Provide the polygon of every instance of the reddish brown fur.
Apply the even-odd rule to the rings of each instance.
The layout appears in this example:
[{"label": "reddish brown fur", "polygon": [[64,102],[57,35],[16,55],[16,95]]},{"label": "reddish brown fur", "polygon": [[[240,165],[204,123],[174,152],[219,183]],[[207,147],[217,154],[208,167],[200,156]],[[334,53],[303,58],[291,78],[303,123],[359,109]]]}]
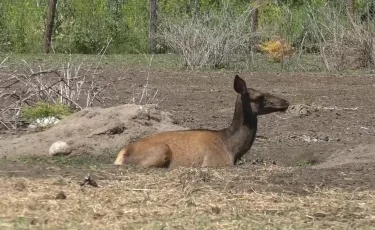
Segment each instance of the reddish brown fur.
[{"label": "reddish brown fur", "polygon": [[129,164],[140,165],[146,167],[165,167],[174,168],[179,166],[190,167],[213,167],[234,165],[237,160],[250,149],[255,137],[257,126],[257,115],[261,115],[279,111],[285,111],[288,107],[289,103],[284,100],[268,94],[263,94],[253,89],[246,88],[246,83],[236,75],[234,83],[234,89],[239,95],[236,101],[235,111],[232,123],[228,128],[221,130],[198,130],[174,131],[155,134],[128,145],[119,152],[115,163],[116,165]]},{"label": "reddish brown fur", "polygon": [[[192,130],[188,131],[177,131],[160,133],[140,140],[127,146],[121,153],[117,159],[115,164],[122,164],[123,158],[124,156],[124,163],[140,164],[147,167],[154,166],[154,167],[163,166],[172,168],[178,166],[192,167],[229,165],[235,160],[228,157],[229,153],[225,150],[225,146],[221,135],[218,135],[218,132],[206,130]],[[154,158],[146,163],[143,160],[150,158]],[[211,156],[212,159],[205,159],[205,156]]]}]

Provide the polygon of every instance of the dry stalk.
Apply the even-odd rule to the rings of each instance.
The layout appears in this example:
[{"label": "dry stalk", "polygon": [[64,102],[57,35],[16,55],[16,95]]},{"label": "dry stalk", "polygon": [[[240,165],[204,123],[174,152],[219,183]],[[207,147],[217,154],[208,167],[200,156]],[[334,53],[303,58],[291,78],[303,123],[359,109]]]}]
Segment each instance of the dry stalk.
[{"label": "dry stalk", "polygon": [[247,32],[249,15],[252,11],[249,9],[239,16],[233,16],[229,11],[226,1],[223,1],[224,5],[222,10],[218,13],[213,12],[203,15],[195,15],[190,17],[180,18],[171,18],[166,16],[161,20],[160,32],[162,39],[167,47],[181,56],[185,66],[191,69],[198,69],[206,67],[211,68],[218,68],[230,65],[249,54],[252,40],[255,36]]},{"label": "dry stalk", "polygon": [[4,73],[5,78],[0,81],[0,99],[3,102],[0,108],[0,125],[7,129],[16,129],[25,122],[21,119],[21,110],[24,105],[32,105],[38,101],[46,101],[52,103],[59,103],[67,105],[75,110],[79,110],[92,106],[96,103],[105,105],[106,101],[105,92],[109,89],[116,83],[121,80],[121,75],[114,79],[105,78],[97,71],[98,64],[94,70],[87,69],[84,74],[82,70],[83,62],[74,65],[71,58],[69,62],[60,69],[52,70],[44,70],[39,66],[40,71],[35,71],[31,65],[24,60],[22,60],[28,69],[26,74],[12,73]]},{"label": "dry stalk", "polygon": [[[136,100],[136,93],[135,86],[133,83],[132,87],[133,89],[132,91],[132,95],[131,102],[134,104],[142,105],[155,104],[155,100],[158,93],[158,89],[152,94],[150,94],[149,83],[150,75],[152,70],[151,68],[154,55],[151,55],[150,59],[149,60],[149,68],[147,73],[146,82],[143,86],[141,91],[140,93],[140,97],[137,103]],[[159,104],[165,99],[163,98],[156,103],[157,104]]]},{"label": "dry stalk", "polygon": [[[35,228],[58,229],[62,228],[81,229],[153,229],[171,226],[181,229],[275,229],[371,229],[374,224],[375,206],[373,190],[348,191],[340,188],[301,187],[306,191],[294,193],[285,189],[291,187],[267,184],[267,180],[286,172],[294,172],[286,168],[267,167],[260,169],[233,169],[193,170],[189,168],[165,171],[157,170],[125,169],[121,176],[119,171],[103,170],[102,174],[109,179],[101,179],[99,188],[82,191],[81,185],[73,182],[78,180],[74,177],[57,177],[48,175],[44,178],[0,177],[0,212],[2,216],[0,228],[4,229],[8,226],[13,226],[20,216],[25,217],[25,228]],[[53,199],[61,190],[69,197],[62,202]],[[228,181],[232,186],[225,187]]]},{"label": "dry stalk", "polygon": [[7,56],[7,57],[3,59],[0,63],[0,69],[5,67],[7,66],[2,65],[8,60],[9,56]]},{"label": "dry stalk", "polygon": [[[323,8],[315,11],[310,9],[309,16],[310,20],[309,21],[312,35],[316,38],[319,44],[321,57],[326,68],[329,71],[333,69],[339,70],[348,69],[365,68],[374,64],[374,41],[373,36],[375,27],[366,24],[360,24],[355,21],[346,10],[335,9],[328,4]],[[348,15],[349,23],[340,16],[342,15]]]}]

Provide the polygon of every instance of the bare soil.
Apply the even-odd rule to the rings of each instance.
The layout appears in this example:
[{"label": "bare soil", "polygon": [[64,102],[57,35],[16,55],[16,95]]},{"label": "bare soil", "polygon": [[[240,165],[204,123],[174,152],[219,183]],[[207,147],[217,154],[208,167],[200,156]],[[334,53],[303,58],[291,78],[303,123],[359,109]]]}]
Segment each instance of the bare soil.
[{"label": "bare soil", "polygon": [[[35,133],[16,132],[12,134],[4,131],[0,136],[0,155],[9,157],[30,154],[48,154],[48,148],[54,141],[61,140],[68,142],[73,148],[73,154],[100,154],[105,150],[114,153],[121,147],[132,141],[155,132],[189,128],[199,128],[220,129],[226,127],[231,121],[236,93],[232,90],[233,72],[201,72],[181,71],[175,72],[168,70],[154,69],[151,74],[143,68],[135,68],[124,73],[126,80],[121,82],[110,95],[112,99],[107,107],[87,109],[74,114],[57,125],[43,132]],[[263,92],[271,93],[290,101],[291,105],[287,113],[276,113],[260,117],[257,138],[253,146],[243,159],[246,164],[276,164],[280,166],[312,166],[319,169],[312,172],[320,173],[323,168],[333,168],[340,165],[342,170],[349,169],[358,165],[372,165],[375,161],[375,99],[374,95],[375,85],[375,77],[371,75],[349,76],[335,74],[277,73],[249,73],[240,73],[249,86]],[[155,100],[158,106],[153,105],[143,106],[126,104],[132,102],[133,98],[136,103],[140,101],[142,90],[146,85],[147,91],[142,99],[143,103],[153,97],[157,89]],[[105,69],[104,74],[117,77],[119,72]]]},{"label": "bare soil", "polygon": [[[148,191],[166,192],[172,196],[175,186],[182,186],[182,195],[175,198],[184,200],[185,213],[175,213],[180,219],[197,211],[202,213],[209,212],[211,222],[203,226],[247,228],[230,220],[237,215],[260,222],[258,214],[262,213],[271,218],[280,217],[278,224],[257,222],[259,227],[304,228],[360,228],[361,224],[354,224],[356,219],[369,228],[374,222],[373,203],[369,204],[375,188],[375,76],[366,74],[347,76],[335,74],[277,73],[259,73],[243,72],[238,74],[246,80],[249,87],[287,99],[292,103],[287,113],[277,113],[260,117],[257,137],[253,146],[243,159],[243,164],[228,169],[206,170],[185,169],[177,170],[155,170],[112,166],[116,152],[122,146],[133,140],[152,133],[167,130],[190,128],[221,129],[228,125],[231,120],[236,95],[232,88],[234,72],[198,72],[156,69],[149,74],[145,68],[135,68],[124,73],[126,79],[109,95],[112,99],[106,108],[96,108],[79,112],[52,128],[37,134],[1,131],[0,140],[0,156],[6,156],[6,160],[0,161],[0,177],[2,181],[0,188],[13,183],[11,178],[24,178],[26,186],[35,187],[34,183],[44,184],[55,192],[51,178],[61,178],[78,183],[88,172],[92,172],[99,184],[117,191],[124,188],[129,196],[145,191],[142,196],[144,204],[162,206],[155,194],[147,197]],[[49,163],[22,163],[13,158],[30,154],[47,155],[49,145],[58,140],[67,140],[74,148],[73,155],[102,154],[107,149],[102,165],[98,168],[49,165]],[[139,102],[141,90],[145,87],[148,74],[148,99],[152,98],[157,90],[156,101],[157,107],[122,105],[131,102],[133,97]],[[286,204],[290,202],[294,207],[283,207],[269,215],[271,203],[259,204],[256,199],[272,200],[273,193],[283,194],[271,202]],[[163,208],[143,212],[155,217],[155,223],[169,223],[169,228],[174,227],[161,216],[173,214]],[[108,218],[113,221],[118,217],[108,214],[110,208],[102,206],[103,213],[89,211],[95,218]],[[232,209],[233,213],[229,213],[230,199],[240,206],[242,199],[252,201],[240,211]],[[350,194],[370,206],[360,209],[348,203]],[[214,226],[215,217],[222,209],[230,222]],[[143,222],[137,217],[133,217],[132,227],[146,226],[151,229],[155,227]],[[125,208],[133,205],[122,201],[123,206],[116,204],[128,221],[130,217],[123,213]],[[191,220],[185,220],[186,226],[175,225],[180,229],[195,226]],[[185,187],[201,192],[196,195],[186,195]],[[59,187],[72,192],[77,187],[69,184]],[[105,70],[103,74],[118,76],[118,71]],[[333,202],[330,210],[321,210],[328,201]],[[204,191],[216,194],[216,198],[203,196]],[[300,219],[292,219],[293,214],[305,212]],[[304,204],[310,206],[314,213],[306,213]],[[14,194],[2,203],[10,202],[18,196]],[[87,198],[75,196],[73,200],[81,202]],[[293,221],[300,221],[301,225],[292,226]],[[253,204],[256,211],[252,215],[250,208]],[[204,199],[215,199],[210,203],[205,203]],[[242,194],[240,198],[233,198],[234,194]],[[339,202],[343,202],[350,208],[346,209]],[[87,192],[91,196],[105,196]],[[67,214],[65,221],[73,217]],[[94,226],[86,223],[81,227]],[[179,202],[171,198],[170,203]],[[319,222],[310,223],[311,218]],[[159,183],[165,183],[163,188]]]}]

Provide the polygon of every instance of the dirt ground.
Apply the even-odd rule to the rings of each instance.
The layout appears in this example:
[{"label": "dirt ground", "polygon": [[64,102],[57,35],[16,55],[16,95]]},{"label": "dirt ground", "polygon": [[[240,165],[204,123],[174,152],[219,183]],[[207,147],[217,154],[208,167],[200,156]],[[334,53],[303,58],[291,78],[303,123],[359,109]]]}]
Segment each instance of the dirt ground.
[{"label": "dirt ground", "polygon": [[[374,75],[361,75],[347,76],[335,74],[278,73],[258,73],[244,72],[238,74],[246,80],[248,86],[263,92],[268,92],[289,100],[291,105],[287,113],[276,113],[260,117],[257,138],[252,148],[246,155],[244,161],[248,164],[262,162],[266,164],[275,163],[280,166],[313,166],[320,169],[308,173],[317,173],[317,179],[325,167],[331,169],[339,165],[341,170],[362,174],[358,167],[365,169],[373,167],[375,160],[375,99],[374,95],[375,79]],[[156,118],[148,121],[155,124],[145,124],[145,114],[137,114],[136,107],[119,107],[103,112],[98,108],[91,111],[83,111],[70,118],[75,121],[72,126],[61,125],[34,136],[20,132],[10,135],[8,131],[0,135],[1,154],[9,157],[31,153],[33,149],[40,150],[35,154],[43,154],[40,145],[45,142],[44,150],[55,140],[47,137],[72,137],[68,142],[83,136],[90,136],[92,142],[75,144],[77,148],[81,148],[79,153],[96,153],[101,149],[112,148],[113,152],[130,141],[154,132],[184,128],[200,128],[221,129],[228,125],[231,120],[236,95],[232,88],[234,72],[208,72],[176,71],[156,69],[150,74],[147,69],[135,68],[122,73],[126,80],[121,82],[110,95],[112,99],[108,107],[129,103],[134,96],[136,103],[140,98],[140,94],[148,79],[147,92],[150,99],[158,89],[155,101],[159,107],[154,111]],[[123,127],[128,135],[116,139],[116,128]],[[103,74],[117,76],[119,71],[105,70]],[[119,116],[122,110],[127,110],[127,117]],[[134,124],[123,124],[130,119]],[[46,137],[48,141],[42,142]]]},{"label": "dirt ground", "polygon": [[[195,189],[209,185],[211,191],[222,191],[223,187],[230,189],[231,193],[260,194],[253,191],[263,191],[269,194],[277,193],[286,194],[284,198],[293,200],[302,199],[301,203],[308,203],[308,194],[326,195],[330,193],[331,198],[344,194],[344,200],[354,191],[368,193],[362,201],[370,206],[361,217],[343,215],[354,211],[340,207],[340,213],[333,214],[329,211],[315,213],[312,219],[321,221],[311,225],[297,225],[293,227],[323,228],[328,227],[323,223],[342,223],[335,226],[339,229],[343,227],[355,228],[361,225],[343,224],[360,219],[365,222],[365,226],[375,226],[375,218],[370,202],[375,186],[375,76],[370,74],[358,74],[351,76],[336,74],[279,73],[263,73],[239,72],[240,76],[245,79],[249,87],[276,95],[290,101],[291,105],[287,113],[278,113],[262,116],[259,120],[258,134],[254,144],[243,160],[243,164],[232,168],[209,171],[207,178],[193,170],[195,176],[186,179]],[[148,77],[148,94],[150,99],[158,91],[155,101],[158,105],[156,120],[151,118],[153,129],[141,130],[132,137],[138,138],[149,133],[164,130],[182,128],[200,128],[221,129],[228,125],[231,120],[236,95],[232,88],[234,72],[217,71],[213,72],[197,72],[176,70],[154,69],[150,75],[145,68],[135,68],[122,73],[126,79],[110,93],[112,99],[107,107],[117,106],[131,102],[133,96],[138,100]],[[26,164],[11,160],[13,150],[15,156],[27,154],[29,148],[39,144],[36,137],[31,138],[25,147],[26,134],[22,132],[11,133],[3,131],[0,137],[0,149],[7,149],[7,153],[1,152],[7,159],[0,161],[0,176],[3,180],[2,184],[12,183],[9,178],[21,178],[32,187],[35,180],[42,180],[46,183],[53,178],[62,176],[67,180],[80,181],[90,170],[100,183],[120,183],[118,177],[130,175],[139,179],[143,175],[156,183],[164,177],[183,177],[193,169],[169,171],[161,171],[121,168],[111,166],[117,147],[112,149],[100,169],[50,165],[41,163]],[[115,133],[108,132],[122,120],[111,116],[100,120],[108,119],[108,123],[104,122],[105,130],[90,131],[98,138],[92,142],[97,142],[115,140],[119,146],[123,140],[126,144],[130,139],[118,139]],[[131,128],[136,124],[137,130],[149,126],[142,117],[133,121]],[[112,70],[104,70],[104,74],[117,76],[120,72]],[[19,140],[24,141],[22,151],[18,151],[13,145],[21,144]],[[288,228],[290,223],[280,221],[282,228]],[[52,133],[63,133],[57,126]],[[306,214],[306,219],[296,221],[308,222],[311,218]],[[261,223],[259,226],[277,227],[279,225],[265,225]],[[110,148],[111,145],[98,145],[102,148]],[[159,118],[165,112],[169,113],[167,117]],[[52,135],[47,130],[44,139]],[[210,208],[214,213],[222,209]],[[90,149],[90,143],[86,144],[85,148]],[[253,202],[263,197],[254,197]],[[130,190],[126,194],[138,193]],[[91,133],[85,131],[83,137]],[[129,186],[137,186],[140,184],[129,184]],[[188,224],[179,228],[193,226]],[[245,208],[241,211],[252,212]],[[302,211],[296,208],[296,212]]]},{"label": "dirt ground", "polygon": [[141,137],[154,133],[163,131],[185,129],[174,124],[171,114],[166,112],[160,111],[156,105],[144,105],[141,107],[137,105],[125,104],[126,105],[115,106],[107,108],[90,108],[74,113],[62,120],[57,124],[52,127],[40,132],[30,132],[18,133],[18,135],[5,137],[0,140],[0,145],[2,149],[1,155],[13,159],[21,156],[44,155],[48,154],[49,147],[56,141],[63,141],[67,143],[72,150],[71,155],[82,155],[103,154],[103,151],[117,151],[126,144]]}]

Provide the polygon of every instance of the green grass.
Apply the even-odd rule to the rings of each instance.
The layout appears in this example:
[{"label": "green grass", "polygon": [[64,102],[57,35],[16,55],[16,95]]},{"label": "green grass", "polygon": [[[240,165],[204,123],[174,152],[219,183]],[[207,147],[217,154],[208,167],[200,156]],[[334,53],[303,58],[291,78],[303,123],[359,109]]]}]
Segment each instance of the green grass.
[{"label": "green grass", "polygon": [[178,56],[171,54],[162,54],[158,55],[138,54],[112,55],[102,55],[104,56],[96,55],[72,54],[73,55],[61,54],[10,54],[0,53],[0,62],[8,57],[8,60],[2,65],[6,65],[9,69],[23,69],[28,70],[27,64],[33,67],[38,67],[34,69],[38,71],[39,65],[43,70],[50,69],[55,69],[60,68],[64,65],[66,66],[69,62],[77,66],[82,63],[84,67],[92,66],[90,68],[95,68],[100,63],[99,67],[111,68],[117,70],[126,68],[145,67],[151,66],[155,68],[168,68],[170,69],[178,67]]},{"label": "green grass", "polygon": [[17,217],[16,217],[13,222],[13,227],[16,229],[28,229],[28,227],[31,223],[33,221],[28,218],[21,216]]},{"label": "green grass", "polygon": [[24,164],[47,166],[45,165],[65,166],[69,166],[81,169],[88,169],[86,168],[94,169],[98,169],[102,168],[106,165],[111,164],[114,162],[116,155],[111,152],[106,153],[93,155],[89,154],[85,155],[59,156],[53,156],[55,157],[47,156],[20,156],[17,160]]},{"label": "green grass", "polygon": [[308,161],[309,160],[304,160],[299,162],[295,165],[298,167],[310,167],[314,164]]},{"label": "green grass", "polygon": [[[155,55],[143,54],[129,54],[95,55],[73,54],[69,55],[65,54],[12,54],[0,53],[0,62],[8,57],[7,61],[3,64],[8,67],[5,69],[16,70],[22,70],[30,72],[29,66],[36,72],[40,70],[59,69],[69,63],[77,68],[82,62],[84,70],[89,68],[94,69],[97,67],[109,70],[125,70],[137,68],[144,68],[178,70],[182,71],[188,69],[182,65],[177,54],[159,54]],[[252,59],[248,56],[247,60],[242,60],[232,64],[228,67],[215,69],[200,69],[204,72],[234,70],[247,70],[259,72],[314,72],[318,73],[327,72],[320,56],[315,54],[304,54],[300,56],[296,54],[282,66],[280,63],[269,61],[265,54],[255,54]],[[344,70],[340,71],[332,70],[329,73],[346,75],[350,76],[361,73],[373,74],[373,69],[362,69],[358,70]]]}]

